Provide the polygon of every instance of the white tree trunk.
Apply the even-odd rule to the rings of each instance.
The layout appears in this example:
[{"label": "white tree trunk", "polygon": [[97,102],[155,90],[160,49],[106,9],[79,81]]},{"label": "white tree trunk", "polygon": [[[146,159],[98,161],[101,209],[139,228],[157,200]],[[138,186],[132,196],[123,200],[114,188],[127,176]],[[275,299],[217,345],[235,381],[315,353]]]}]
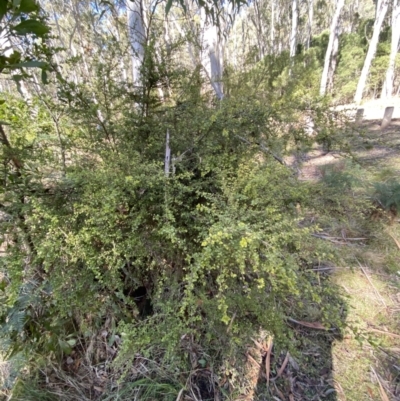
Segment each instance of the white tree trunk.
[{"label": "white tree trunk", "polygon": [[309,0],[308,3],[308,27],[307,44],[306,48],[309,49],[311,43],[312,35],[313,20],[314,4],[314,0]]},{"label": "white tree trunk", "polygon": [[292,22],[291,26],[290,45],[290,58],[294,57],[296,53],[296,47],[297,43],[296,43],[298,24],[298,1],[296,0],[292,0]]},{"label": "white tree trunk", "polygon": [[367,80],[371,64],[376,52],[377,47],[380,33],[381,29],[388,7],[388,0],[378,0],[376,11],[376,17],[374,25],[373,35],[370,41],[368,50],[357,86],[356,93],[354,99],[355,103],[360,104],[364,90]]},{"label": "white tree trunk", "polygon": [[328,74],[328,91],[332,91],[333,88],[334,76],[336,70],[338,58],[339,50],[339,26],[337,26],[336,29],[335,35],[332,52],[331,57],[331,61]]},{"label": "white tree trunk", "polygon": [[223,48],[220,35],[218,35],[218,30],[216,26],[207,21],[206,15],[204,9],[201,10],[203,25],[203,41],[202,64],[218,99],[223,99],[223,92],[222,77],[223,69]]},{"label": "white tree trunk", "polygon": [[143,16],[141,1],[139,0],[126,0],[128,27],[128,37],[130,42],[131,48],[132,76],[133,83],[140,86],[141,82],[141,78],[140,75],[144,57],[144,45],[146,41],[146,37]]},{"label": "white tree trunk", "polygon": [[392,30],[391,41],[391,49],[388,68],[386,74],[385,80],[383,85],[381,97],[383,99],[387,98],[390,99],[392,95],[393,91],[393,87],[394,75],[396,59],[400,37],[400,0],[393,0],[392,11],[392,15],[391,26]]},{"label": "white tree trunk", "polygon": [[325,95],[328,79],[328,75],[329,69],[331,62],[331,58],[334,45],[335,37],[337,32],[337,28],[341,11],[344,5],[344,0],[337,0],[335,13],[331,23],[329,40],[327,50],[325,56],[324,67],[321,79],[320,90],[320,94],[321,96]]},{"label": "white tree trunk", "polygon": [[275,0],[272,0],[271,3],[271,18],[270,37],[270,53],[273,54],[274,54],[275,50]]}]

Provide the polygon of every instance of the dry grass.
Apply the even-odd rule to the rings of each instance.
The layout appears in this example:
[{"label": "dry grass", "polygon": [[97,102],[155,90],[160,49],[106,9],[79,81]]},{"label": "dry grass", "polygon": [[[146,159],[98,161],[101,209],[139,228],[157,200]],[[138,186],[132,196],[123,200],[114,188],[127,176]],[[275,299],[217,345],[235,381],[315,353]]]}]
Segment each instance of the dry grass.
[{"label": "dry grass", "polygon": [[400,340],[396,317],[393,311],[400,307],[400,303],[396,296],[399,289],[387,282],[387,277],[374,274],[365,268],[370,280],[366,278],[365,274],[359,270],[342,270],[335,273],[335,281],[345,289],[349,296],[350,307],[347,320],[350,326],[343,340],[334,344],[333,351],[334,377],[343,392],[338,391],[338,400],[380,400],[379,382],[373,374],[373,370],[380,374],[385,384],[386,390],[392,400],[400,396],[391,372],[396,369],[387,358],[386,352],[394,347],[400,347]]}]

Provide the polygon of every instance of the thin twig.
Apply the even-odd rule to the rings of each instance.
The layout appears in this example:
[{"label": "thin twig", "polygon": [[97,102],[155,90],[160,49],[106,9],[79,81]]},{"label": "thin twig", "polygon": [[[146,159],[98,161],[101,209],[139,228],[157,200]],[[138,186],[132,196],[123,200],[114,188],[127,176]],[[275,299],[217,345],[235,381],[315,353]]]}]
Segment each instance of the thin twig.
[{"label": "thin twig", "polygon": [[387,335],[391,337],[400,338],[400,335],[393,333],[389,332],[385,332],[385,331],[373,328],[369,328],[368,331],[373,332],[379,333]]},{"label": "thin twig", "polygon": [[361,264],[358,260],[359,259],[356,259],[362,271],[366,277],[371,286],[374,290],[375,293],[380,300],[383,305],[387,308],[387,306],[384,300],[374,285],[370,278]]},{"label": "thin twig", "polygon": [[379,377],[371,365],[371,369],[375,376],[378,382],[379,386],[379,390],[382,400],[383,401],[390,401],[382,385],[381,381]]}]

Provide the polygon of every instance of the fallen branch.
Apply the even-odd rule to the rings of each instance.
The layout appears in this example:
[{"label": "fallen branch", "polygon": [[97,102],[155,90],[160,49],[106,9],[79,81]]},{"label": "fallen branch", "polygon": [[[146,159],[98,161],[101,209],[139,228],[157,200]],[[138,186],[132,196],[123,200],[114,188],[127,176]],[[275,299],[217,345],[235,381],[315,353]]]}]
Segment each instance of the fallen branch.
[{"label": "fallen branch", "polygon": [[391,337],[400,338],[400,335],[393,333],[389,332],[385,332],[385,331],[373,328],[369,328],[368,331],[373,332],[379,333],[387,335]]},{"label": "fallen branch", "polygon": [[331,328],[329,329],[322,325],[321,323],[317,322],[311,322],[299,321],[294,319],[290,317],[285,318],[290,322],[309,328],[320,330],[329,331],[333,331],[337,330],[335,328]]},{"label": "fallen branch", "polygon": [[317,238],[318,238],[330,241],[334,243],[340,244],[342,245],[346,243],[348,241],[360,241],[367,240],[367,238],[359,237],[361,238],[352,238],[340,237],[336,237],[320,234],[313,233],[311,235]]},{"label": "fallen branch", "polygon": [[[271,150],[261,143],[255,143],[256,145],[260,147],[261,150],[265,153],[269,154],[277,161],[284,166],[288,168],[290,168],[285,162],[284,160],[271,151]],[[253,145],[254,143],[251,142],[245,138],[242,137],[238,135],[235,136],[243,142],[249,145]]]}]

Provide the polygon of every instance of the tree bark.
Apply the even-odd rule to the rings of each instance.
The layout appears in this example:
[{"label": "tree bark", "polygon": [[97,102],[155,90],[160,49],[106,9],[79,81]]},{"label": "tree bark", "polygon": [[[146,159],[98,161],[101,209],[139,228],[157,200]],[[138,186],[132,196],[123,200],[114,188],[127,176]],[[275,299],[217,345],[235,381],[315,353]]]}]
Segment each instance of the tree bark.
[{"label": "tree bark", "polygon": [[271,3],[271,18],[270,37],[270,53],[273,54],[274,54],[275,50],[275,0],[272,0]]},{"label": "tree bark", "polygon": [[224,95],[223,92],[222,78],[223,68],[223,48],[220,35],[219,36],[217,27],[210,23],[207,19],[204,9],[202,9],[201,12],[203,24],[203,41],[202,64],[214,90],[218,99],[222,99]]},{"label": "tree bark", "polygon": [[308,26],[307,45],[306,44],[307,51],[310,47],[312,36],[313,18],[314,6],[314,0],[309,0],[308,3]]},{"label": "tree bark", "polygon": [[374,25],[373,35],[370,41],[367,54],[364,63],[358,83],[354,99],[355,103],[359,104],[361,102],[363,94],[366,84],[371,64],[376,52],[377,47],[380,33],[381,29],[388,7],[388,0],[378,0],[376,11],[376,17]]},{"label": "tree bark", "polygon": [[291,26],[290,45],[290,58],[294,57],[296,53],[296,43],[298,24],[298,1],[296,0],[292,0],[292,22]]},{"label": "tree bark", "polygon": [[134,85],[141,86],[141,69],[144,58],[144,45],[146,41],[146,37],[141,2],[140,0],[130,1],[132,0],[126,0],[128,27],[128,35],[131,47],[132,74],[132,78]]},{"label": "tree bark", "polygon": [[381,96],[382,99],[390,99],[392,95],[393,91],[394,71],[395,71],[396,57],[398,50],[399,43],[400,37],[400,0],[393,0],[392,11],[391,27],[392,31],[391,40],[391,49],[388,68],[386,72],[385,80],[383,86]]},{"label": "tree bark", "polygon": [[334,47],[335,38],[337,35],[337,30],[340,14],[342,9],[344,5],[344,0],[337,0],[335,13],[332,20],[330,29],[330,33],[328,45],[325,56],[324,67],[321,79],[320,90],[320,96],[324,96],[326,93],[328,78],[329,69],[331,64],[331,60]]},{"label": "tree bark", "polygon": [[333,88],[334,79],[334,75],[336,70],[338,58],[339,48],[339,26],[337,26],[336,29],[335,35],[332,52],[331,59],[331,61],[328,74],[328,90],[331,92]]}]

